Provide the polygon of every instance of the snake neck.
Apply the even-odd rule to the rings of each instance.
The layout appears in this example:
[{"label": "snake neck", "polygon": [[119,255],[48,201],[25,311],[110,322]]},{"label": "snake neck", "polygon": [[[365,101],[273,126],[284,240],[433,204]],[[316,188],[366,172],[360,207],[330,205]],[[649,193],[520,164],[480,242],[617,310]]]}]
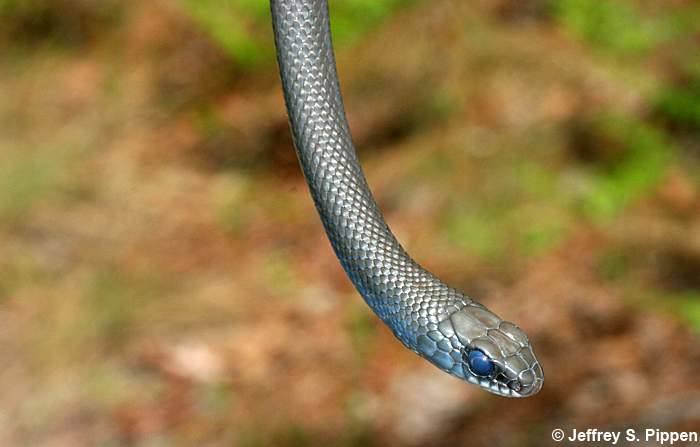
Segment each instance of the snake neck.
[{"label": "snake neck", "polygon": [[468,299],[444,284],[412,260],[389,229],[374,199],[358,160],[347,122],[339,86],[329,24],[328,6],[326,0],[272,0],[271,4],[276,43],[281,76],[296,151],[313,199],[333,248],[348,276],[368,304],[405,344],[412,348],[416,337],[429,322],[435,322],[464,306]]}]

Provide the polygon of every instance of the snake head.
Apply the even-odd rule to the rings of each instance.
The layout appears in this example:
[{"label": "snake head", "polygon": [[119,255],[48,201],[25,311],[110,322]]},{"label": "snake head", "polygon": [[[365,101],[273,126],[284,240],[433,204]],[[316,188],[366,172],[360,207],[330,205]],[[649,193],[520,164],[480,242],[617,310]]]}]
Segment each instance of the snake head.
[{"label": "snake head", "polygon": [[506,397],[526,397],[536,394],[542,387],[544,378],[543,371],[533,352],[526,334],[514,324],[503,320],[478,303],[473,302],[446,317],[424,335],[417,336],[417,350],[419,354],[450,374],[484,389],[492,393]]}]

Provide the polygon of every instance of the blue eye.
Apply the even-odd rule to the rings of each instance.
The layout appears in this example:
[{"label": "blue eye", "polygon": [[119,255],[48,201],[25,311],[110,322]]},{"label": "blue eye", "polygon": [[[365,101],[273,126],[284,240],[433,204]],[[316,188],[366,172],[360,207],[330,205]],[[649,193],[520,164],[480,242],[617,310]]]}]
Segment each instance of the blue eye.
[{"label": "blue eye", "polygon": [[495,368],[493,361],[483,352],[477,349],[473,349],[468,353],[467,360],[469,365],[469,369],[475,374],[479,376],[490,376],[493,372]]}]

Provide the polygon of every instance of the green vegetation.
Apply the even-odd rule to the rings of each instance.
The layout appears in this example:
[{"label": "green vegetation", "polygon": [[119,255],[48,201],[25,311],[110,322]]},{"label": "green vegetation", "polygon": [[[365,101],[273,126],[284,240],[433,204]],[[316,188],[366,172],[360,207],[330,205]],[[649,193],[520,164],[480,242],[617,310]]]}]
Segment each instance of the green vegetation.
[{"label": "green vegetation", "polygon": [[34,204],[52,194],[65,176],[70,157],[62,151],[58,150],[50,151],[31,151],[16,149],[0,153],[0,225],[15,222],[24,216]]},{"label": "green vegetation", "polygon": [[693,291],[689,291],[676,297],[678,308],[678,314],[682,316],[698,332],[700,332],[700,291],[695,290]]},{"label": "green vegetation", "polygon": [[503,232],[492,224],[501,221],[498,216],[493,216],[480,209],[470,209],[459,213],[452,213],[448,219],[445,227],[446,233],[450,242],[455,244],[467,253],[481,258],[490,259],[494,259],[500,257],[503,253],[504,249],[503,242],[504,244]]},{"label": "green vegetation", "polygon": [[17,255],[12,261],[12,263],[0,263],[0,305],[4,304],[5,300],[22,288],[30,284],[40,284],[47,279],[48,274],[44,271],[27,255],[21,256]]},{"label": "green vegetation", "polygon": [[700,131],[700,67],[695,67],[694,71],[689,74],[687,79],[683,80],[677,84],[670,85],[660,91],[656,100],[656,109],[660,115],[674,125],[694,131]]},{"label": "green vegetation", "polygon": [[[273,57],[272,30],[269,15],[269,5],[268,1],[250,0],[180,0],[185,9],[230,57],[243,68],[251,69],[263,62],[270,62]],[[340,2],[331,2],[334,42],[341,46],[357,40],[376,24],[407,3],[405,0],[388,0],[384,1],[362,0],[347,0]]]},{"label": "green vegetation", "polygon": [[331,2],[330,6],[332,18],[331,24],[333,33],[334,42],[341,46],[354,42],[363,36],[377,24],[394,13],[400,8],[408,5],[414,0],[388,0],[384,1],[364,0],[346,0],[342,1]]},{"label": "green vegetation", "polygon": [[245,225],[247,216],[242,210],[245,209],[245,202],[251,200],[251,195],[249,192],[249,178],[241,176],[228,176],[220,192],[213,197],[213,205],[219,225],[225,231],[232,237],[238,236]]},{"label": "green vegetation", "polygon": [[582,206],[586,215],[595,220],[603,220],[613,217],[656,184],[663,176],[675,150],[672,144],[662,132],[640,121],[610,117],[598,121],[603,138],[608,139],[621,147],[622,155],[611,166],[596,170],[593,174],[591,186],[582,199]]},{"label": "green vegetation", "polygon": [[639,284],[635,284],[628,280],[624,285],[627,289],[627,295],[631,303],[641,309],[653,312],[660,312],[677,317],[695,332],[700,334],[700,290],[689,289],[689,290],[675,292],[662,288],[651,285],[647,288],[643,289],[639,289]]},{"label": "green vegetation", "polygon": [[664,132],[640,120],[630,117],[625,118],[610,114],[604,114],[585,126],[591,146],[613,146],[616,152],[609,161],[592,163],[575,168],[584,186],[579,189],[567,188],[567,178],[572,172],[546,169],[544,165],[533,161],[519,161],[512,173],[514,183],[494,197],[487,195],[477,205],[458,211],[448,211],[445,226],[449,239],[467,252],[480,258],[494,260],[517,253],[522,256],[536,255],[558,243],[573,227],[573,223],[581,218],[600,224],[610,221],[650,190],[662,179],[677,150]]},{"label": "green vegetation", "polygon": [[527,257],[537,255],[560,242],[570,228],[570,217],[554,206],[535,202],[522,202],[524,203],[501,207],[485,204],[459,212],[450,214],[445,223],[445,232],[449,241],[462,249],[471,256],[487,261],[507,262],[506,259],[512,259],[515,254],[519,257]]},{"label": "green vegetation", "polygon": [[[59,311],[51,315],[43,315],[45,326],[34,335],[36,339],[34,346],[46,351],[38,357],[46,357],[55,360],[59,356],[61,363],[69,364],[84,356],[98,355],[100,351],[111,352],[117,351],[128,343],[129,337],[135,335],[139,315],[148,314],[147,310],[151,301],[156,297],[163,295],[164,288],[161,282],[154,277],[151,271],[147,276],[123,273],[110,266],[104,266],[89,273],[89,278],[80,290],[73,290],[71,286],[60,286],[58,280],[53,281],[59,292],[50,299],[62,301],[58,307]],[[24,284],[30,288],[33,284]]]},{"label": "green vegetation", "polygon": [[597,271],[606,281],[615,281],[624,278],[632,268],[629,254],[617,247],[616,249],[604,254],[598,263],[597,267]]},{"label": "green vegetation", "polygon": [[281,298],[287,298],[299,289],[298,275],[294,266],[293,261],[288,254],[283,251],[274,250],[268,253],[265,263],[261,266],[264,283],[269,285],[270,293]]},{"label": "green vegetation", "polygon": [[269,28],[269,2],[250,0],[180,0],[184,7],[200,25],[226,53],[230,57],[237,63],[244,67],[252,68],[261,62],[271,60],[273,54],[272,49],[272,36]]},{"label": "green vegetation", "polygon": [[82,333],[91,344],[109,347],[114,342],[122,343],[126,341],[134,319],[134,313],[142,309],[150,298],[157,294],[157,287],[150,282],[146,282],[141,278],[126,277],[113,269],[106,268],[95,272],[83,296],[83,306],[85,317],[82,322],[82,330],[78,327],[75,334]]},{"label": "green vegetation", "polygon": [[349,337],[355,354],[360,359],[366,359],[374,348],[377,335],[377,332],[374,317],[363,307],[356,307],[352,306],[345,319],[345,330]]},{"label": "green vegetation", "polygon": [[552,2],[555,17],[568,29],[575,35],[599,48],[618,54],[640,53],[652,49],[670,36],[673,30],[671,21],[665,17],[659,18],[654,18],[644,15],[635,6],[634,2],[626,0],[619,1],[611,0],[563,0]]}]

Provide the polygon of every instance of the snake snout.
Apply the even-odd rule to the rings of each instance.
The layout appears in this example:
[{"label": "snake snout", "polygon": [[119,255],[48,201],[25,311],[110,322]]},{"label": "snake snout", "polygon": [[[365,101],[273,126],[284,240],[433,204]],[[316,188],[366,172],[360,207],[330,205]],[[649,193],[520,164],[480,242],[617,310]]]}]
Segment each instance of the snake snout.
[{"label": "snake snout", "polygon": [[459,345],[462,358],[460,371],[464,372],[462,378],[483,388],[492,393],[509,397],[522,397],[534,395],[542,388],[544,378],[542,370],[533,352],[526,334],[514,324],[503,320],[480,304],[471,303],[452,314],[438,325],[441,335],[453,339],[453,345]]},{"label": "snake snout", "polygon": [[536,394],[541,390],[543,382],[542,378],[533,378],[528,382],[524,382],[523,379],[517,379],[520,386],[518,390],[514,390],[522,397],[529,396]]}]

